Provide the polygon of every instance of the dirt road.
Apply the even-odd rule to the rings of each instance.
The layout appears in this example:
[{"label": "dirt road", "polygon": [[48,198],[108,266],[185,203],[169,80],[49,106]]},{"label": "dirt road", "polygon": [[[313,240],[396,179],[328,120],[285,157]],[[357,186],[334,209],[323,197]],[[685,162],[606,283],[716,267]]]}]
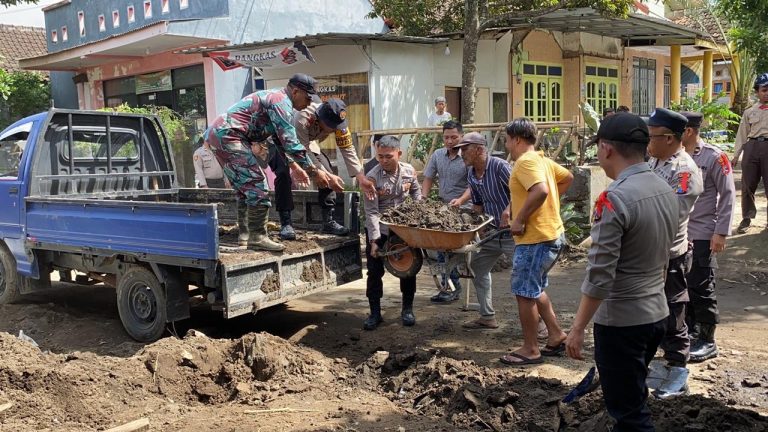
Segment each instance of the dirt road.
[{"label": "dirt road", "polygon": [[[367,313],[364,280],[246,317],[225,322],[218,314],[196,307],[192,319],[174,326],[163,340],[147,346],[132,341],[121,329],[113,289],[56,283],[56,291],[26,298],[23,304],[0,306],[0,333],[0,357],[0,431],[97,431],[147,417],[152,431],[393,430],[549,430],[588,431],[604,429],[599,392],[567,408],[557,402],[587,371],[591,364],[560,357],[529,369],[509,368],[496,359],[522,342],[516,307],[508,287],[508,271],[494,274],[494,304],[502,327],[492,331],[464,331],[460,324],[475,317],[476,312],[464,312],[456,305],[432,305],[427,298],[435,292],[430,278],[421,274],[415,307],[417,326],[406,329],[399,324],[399,293],[395,278],[385,276],[384,323],[376,332],[363,332],[360,326]],[[659,431],[766,431],[768,408],[768,346],[764,332],[768,325],[768,232],[764,232],[767,201],[760,200],[759,217],[749,234],[733,237],[721,259],[718,292],[722,321],[717,334],[721,356],[702,365],[691,365],[691,396],[652,405]],[[566,328],[576,310],[585,262],[577,261],[554,269],[549,293]],[[40,349],[16,337],[21,330],[36,341]]]}]

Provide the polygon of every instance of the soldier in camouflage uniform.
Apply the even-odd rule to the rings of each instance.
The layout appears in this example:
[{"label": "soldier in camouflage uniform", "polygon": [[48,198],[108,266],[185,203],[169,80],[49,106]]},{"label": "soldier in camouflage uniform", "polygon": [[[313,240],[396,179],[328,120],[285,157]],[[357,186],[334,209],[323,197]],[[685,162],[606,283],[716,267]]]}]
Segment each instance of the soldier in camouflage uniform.
[{"label": "soldier in camouflage uniform", "polygon": [[246,206],[240,206],[239,215],[247,214],[248,221],[240,220],[241,229],[247,228],[250,235],[247,241],[247,248],[255,250],[283,251],[284,246],[269,239],[266,229],[270,204],[267,182],[258,162],[253,145],[259,146],[271,137],[279,152],[284,153],[287,163],[297,178],[307,182],[310,176],[319,187],[327,187],[333,176],[318,170],[307,156],[305,148],[299,141],[291,121],[294,109],[303,109],[308,105],[315,90],[315,79],[303,74],[295,74],[285,88],[259,91],[247,96],[216,118],[204,136],[222,167],[225,175],[237,192],[239,201]]}]

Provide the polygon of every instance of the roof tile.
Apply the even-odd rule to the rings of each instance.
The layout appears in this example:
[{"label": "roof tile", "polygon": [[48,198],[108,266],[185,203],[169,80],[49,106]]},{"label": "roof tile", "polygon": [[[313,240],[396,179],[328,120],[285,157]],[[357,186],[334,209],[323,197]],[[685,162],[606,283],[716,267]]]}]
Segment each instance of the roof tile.
[{"label": "roof tile", "polygon": [[0,27],[0,68],[9,71],[18,71],[22,70],[19,66],[18,59],[36,56],[47,53],[46,36],[45,29],[34,27],[8,25],[2,24]]}]

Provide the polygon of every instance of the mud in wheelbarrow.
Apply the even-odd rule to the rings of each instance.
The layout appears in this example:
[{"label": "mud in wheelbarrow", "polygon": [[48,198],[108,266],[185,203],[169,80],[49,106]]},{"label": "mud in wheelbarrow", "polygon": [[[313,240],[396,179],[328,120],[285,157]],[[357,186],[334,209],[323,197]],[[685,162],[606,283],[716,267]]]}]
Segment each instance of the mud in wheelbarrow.
[{"label": "mud in wheelbarrow", "polygon": [[446,253],[468,253],[473,248],[497,236],[501,231],[494,231],[482,241],[477,233],[492,222],[492,218],[488,218],[471,230],[454,232],[394,224],[384,221],[380,222],[390,230],[390,236],[388,241],[380,255],[384,260],[384,265],[390,273],[400,278],[411,277],[415,276],[422,267],[425,253],[421,250],[433,250]]}]

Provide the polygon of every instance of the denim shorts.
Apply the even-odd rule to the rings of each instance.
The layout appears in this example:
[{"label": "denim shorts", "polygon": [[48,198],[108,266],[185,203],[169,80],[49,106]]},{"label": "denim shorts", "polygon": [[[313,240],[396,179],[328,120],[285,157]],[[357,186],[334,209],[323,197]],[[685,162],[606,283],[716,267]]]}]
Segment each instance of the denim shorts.
[{"label": "denim shorts", "polygon": [[559,257],[564,243],[562,236],[556,240],[533,244],[517,245],[514,253],[511,277],[511,291],[516,296],[535,299],[540,297],[543,291],[548,285],[548,273]]}]

